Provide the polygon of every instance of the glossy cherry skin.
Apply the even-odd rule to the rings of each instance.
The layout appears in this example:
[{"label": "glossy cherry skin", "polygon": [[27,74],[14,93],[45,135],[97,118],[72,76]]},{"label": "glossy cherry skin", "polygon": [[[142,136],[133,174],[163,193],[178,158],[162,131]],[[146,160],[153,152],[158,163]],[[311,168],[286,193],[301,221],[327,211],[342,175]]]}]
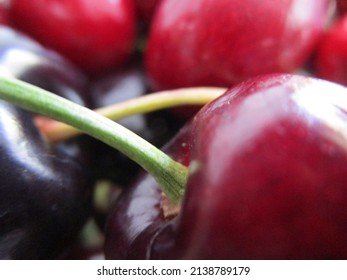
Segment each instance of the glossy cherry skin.
[{"label": "glossy cherry skin", "polygon": [[[346,89],[335,85],[300,77],[278,76],[271,78],[265,78],[243,84],[201,111],[195,120],[192,148],[192,161],[197,167],[190,176],[180,222],[175,225],[179,228],[173,246],[174,256],[188,258],[275,259],[332,259],[347,258],[347,243],[345,221],[345,198],[347,191],[345,182],[347,153],[345,135],[341,130],[346,117],[344,111],[347,99]],[[157,256],[164,256],[165,232],[162,237],[158,236]],[[244,99],[238,97],[250,91],[255,92]]]},{"label": "glossy cherry skin", "polygon": [[[137,67],[129,67],[98,78],[89,84],[89,90],[93,108],[100,108],[141,96],[147,93],[147,86],[143,71]],[[125,119],[119,120],[120,123],[135,132],[139,132],[143,129],[144,115],[135,115]]]},{"label": "glossy cherry skin", "polygon": [[75,239],[84,223],[91,213],[91,201],[92,181],[88,174],[87,166],[60,146],[50,145],[41,135],[34,124],[31,114],[5,102],[0,102],[0,163],[1,167],[0,180],[0,259],[51,259],[58,258]]},{"label": "glossy cherry skin", "polygon": [[325,34],[320,43],[317,52],[315,59],[315,71],[316,75],[322,78],[343,84],[343,85],[347,85],[347,14],[338,19]]},{"label": "glossy cherry skin", "polygon": [[9,15],[11,23],[17,28],[35,38],[44,45],[57,51],[86,71],[93,74],[106,71],[111,68],[118,67],[129,60],[134,46],[134,42],[136,34],[136,25],[135,10],[132,0],[126,0],[111,1],[105,0],[98,1],[88,0],[65,0],[61,1],[51,0],[35,0],[23,1],[11,0],[9,7]]},{"label": "glossy cherry skin", "polygon": [[[64,252],[75,240],[81,228],[91,214],[93,179],[90,175],[89,163],[90,155],[82,138],[72,140],[57,144],[48,143],[40,133],[33,121],[34,115],[20,109],[5,102],[0,102],[0,164],[2,172],[0,174],[0,259],[49,259],[60,258]],[[0,73],[17,78],[46,89],[82,105],[90,105],[84,92],[86,79],[78,70],[56,53],[47,50],[34,41],[8,27],[0,26]]]},{"label": "glossy cherry skin", "polygon": [[167,0],[160,5],[152,24],[145,59],[147,73],[154,90],[191,86],[204,86],[209,85],[229,87],[247,78],[261,74],[277,72],[291,72],[302,66],[311,54],[321,34],[328,13],[330,0],[285,0],[277,1],[267,0],[263,1],[249,0],[217,0],[183,1]]},{"label": "glossy cherry skin", "polygon": [[43,88],[81,105],[91,107],[91,102],[90,97],[87,91],[87,79],[82,72],[56,52],[47,49],[34,40],[8,26],[0,26],[0,72]]},{"label": "glossy cherry skin", "polygon": [[[169,221],[162,219],[157,223],[160,211],[152,213],[154,208],[146,205],[147,198],[141,199],[140,189],[135,189],[138,195],[133,196],[132,204],[122,209],[122,200],[117,207],[117,218],[123,217],[123,226],[111,217],[109,228],[114,231],[107,232],[106,244],[117,244],[113,249],[106,247],[106,257],[135,258],[131,254],[123,256],[124,250],[120,243],[129,248],[129,252],[137,252],[136,257],[159,259],[345,259],[347,255],[346,214],[345,198],[347,194],[346,182],[347,156],[345,129],[347,94],[346,88],[328,82],[300,76],[284,75],[269,75],[252,79],[238,85],[202,109],[193,120],[188,143],[190,150],[190,173],[180,214]],[[154,185],[146,185],[148,198],[155,191]],[[157,210],[160,197],[157,193]],[[137,207],[137,216],[132,215]],[[118,236],[122,240],[117,245]],[[139,210],[143,201],[143,209]]]},{"label": "glossy cherry skin", "polygon": [[[151,249],[151,241],[155,235],[168,221],[164,216],[160,206],[161,196],[161,192],[153,177],[146,173],[141,173],[133,184],[124,190],[115,204],[112,210],[109,214],[107,224],[105,228],[105,255],[107,259],[147,259]],[[163,150],[175,160],[187,166],[190,161],[190,137],[191,125],[188,123],[181,129],[173,139],[166,144]]]},{"label": "glossy cherry skin", "polygon": [[[9,76],[16,78],[50,91],[58,95],[68,99],[74,102],[87,107],[91,107],[91,101],[89,93],[86,89],[87,87],[87,77],[73,65],[61,56],[55,52],[47,49],[35,41],[23,34],[7,26],[0,26],[0,73]],[[58,143],[73,154],[77,151],[76,156],[81,157],[90,158],[90,154],[85,146],[88,140],[81,136],[80,138]],[[84,151],[81,153],[81,147],[75,147],[82,145]]]}]

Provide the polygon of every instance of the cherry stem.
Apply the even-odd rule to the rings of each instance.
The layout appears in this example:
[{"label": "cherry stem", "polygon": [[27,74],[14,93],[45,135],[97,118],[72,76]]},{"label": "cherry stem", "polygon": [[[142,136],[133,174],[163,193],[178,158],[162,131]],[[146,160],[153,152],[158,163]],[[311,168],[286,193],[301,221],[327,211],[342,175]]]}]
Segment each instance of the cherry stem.
[{"label": "cherry stem", "polygon": [[134,133],[113,121],[100,115],[89,109],[74,103],[47,91],[17,79],[3,76],[0,76],[0,98],[26,109],[66,123],[107,144],[121,152],[141,166],[154,177],[163,191],[168,197],[171,203],[178,204],[184,193],[188,172],[187,167],[173,160],[167,155],[151,144]]},{"label": "cherry stem", "polygon": [[[153,112],[154,111],[173,107],[183,105],[203,105],[208,103],[222,94],[227,89],[212,87],[197,87],[193,88],[187,88],[164,91],[149,94],[126,101],[114,104],[101,108],[95,110],[95,112],[114,121],[136,114]],[[74,127],[54,120],[42,117],[36,118],[36,123],[40,130],[48,139],[50,141],[54,142],[63,141],[78,135],[82,132]]]}]

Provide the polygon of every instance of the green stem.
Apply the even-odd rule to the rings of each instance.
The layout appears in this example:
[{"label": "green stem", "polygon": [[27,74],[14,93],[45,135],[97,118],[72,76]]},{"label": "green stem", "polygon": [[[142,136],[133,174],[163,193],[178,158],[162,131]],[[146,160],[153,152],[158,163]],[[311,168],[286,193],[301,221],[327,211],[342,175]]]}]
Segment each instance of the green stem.
[{"label": "green stem", "polygon": [[[206,87],[197,87],[193,88],[188,88],[163,91],[145,95],[137,98],[115,104],[95,110],[97,113],[115,121],[135,114],[146,113],[182,105],[203,105],[211,101],[221,95],[225,90],[224,88]],[[80,134],[82,132],[77,129],[64,123],[55,121],[45,118],[37,118],[36,122],[43,134],[51,141],[63,141]]]},{"label": "green stem", "polygon": [[113,121],[102,116],[86,108],[69,101],[47,91],[16,79],[0,76],[0,98],[26,109],[66,123],[79,129],[89,135],[98,139],[123,153],[128,157],[136,162],[154,177],[161,187],[163,192],[167,195],[172,203],[178,203],[184,192],[188,173],[186,167],[173,160],[164,153],[143,139],[132,132]]}]

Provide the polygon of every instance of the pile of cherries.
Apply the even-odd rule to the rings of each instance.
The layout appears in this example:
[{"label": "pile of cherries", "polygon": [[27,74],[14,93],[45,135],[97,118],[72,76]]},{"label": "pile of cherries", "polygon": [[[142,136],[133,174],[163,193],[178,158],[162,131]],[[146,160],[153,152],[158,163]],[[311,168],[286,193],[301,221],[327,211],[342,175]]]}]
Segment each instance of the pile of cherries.
[{"label": "pile of cherries", "polygon": [[202,107],[188,106],[132,116],[119,122],[126,127],[161,149],[188,170],[184,192],[177,201],[172,201],[153,177],[124,155],[92,137],[84,135],[57,142],[51,141],[38,125],[39,116],[5,101],[0,102],[0,259],[87,259],[96,258],[119,259],[347,259],[347,100],[347,6],[343,0],[199,0],[190,1],[170,0],[9,0],[0,2],[0,75],[17,79],[47,90],[88,108],[95,109],[158,91],[182,88],[211,87],[226,88],[224,94]]}]

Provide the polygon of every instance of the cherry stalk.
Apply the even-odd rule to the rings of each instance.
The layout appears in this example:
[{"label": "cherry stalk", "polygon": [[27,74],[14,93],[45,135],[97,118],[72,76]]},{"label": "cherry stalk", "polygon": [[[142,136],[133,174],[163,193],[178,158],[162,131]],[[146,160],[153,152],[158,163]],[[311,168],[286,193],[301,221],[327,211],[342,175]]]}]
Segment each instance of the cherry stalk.
[{"label": "cherry stalk", "polygon": [[274,74],[255,77],[232,88],[223,95],[202,108],[190,123],[183,127],[175,137],[163,149],[173,158],[189,167],[190,173],[180,211],[177,215],[165,216],[164,209],[161,204],[161,192],[147,173],[122,192],[121,196],[110,212],[105,229],[105,256],[109,259],[300,259],[346,259],[347,253],[346,222],[346,185],[347,163],[346,132],[346,88],[336,84],[308,77],[288,74]]},{"label": "cherry stalk", "polygon": [[[114,121],[136,114],[153,112],[154,111],[182,105],[204,105],[216,98],[226,91],[226,88],[210,87],[195,87],[193,88],[187,88],[163,91],[150,94],[101,108],[95,110],[95,112]],[[51,141],[62,141],[78,135],[82,132],[76,128],[65,123],[46,118],[41,116],[36,118],[36,123],[45,136]]]},{"label": "cherry stalk", "polygon": [[173,160],[164,153],[134,133],[113,121],[104,117],[89,109],[76,104],[40,88],[19,80],[2,76],[0,79],[0,98],[26,109],[66,123],[107,144],[123,153],[128,157],[136,162],[154,177],[159,184],[166,195],[173,204],[178,203],[183,195],[188,173],[187,168],[181,164]]}]

